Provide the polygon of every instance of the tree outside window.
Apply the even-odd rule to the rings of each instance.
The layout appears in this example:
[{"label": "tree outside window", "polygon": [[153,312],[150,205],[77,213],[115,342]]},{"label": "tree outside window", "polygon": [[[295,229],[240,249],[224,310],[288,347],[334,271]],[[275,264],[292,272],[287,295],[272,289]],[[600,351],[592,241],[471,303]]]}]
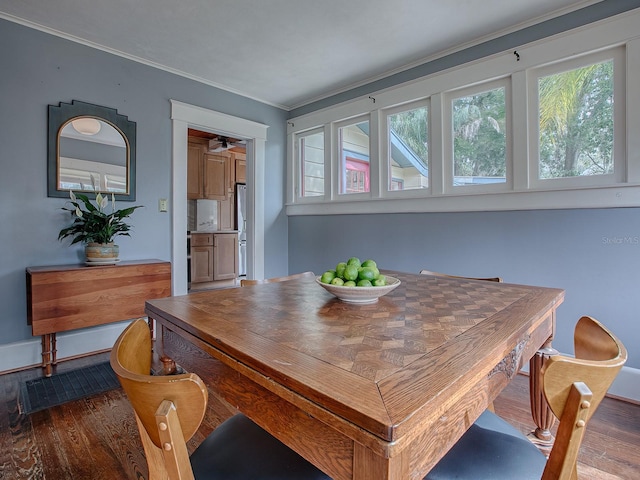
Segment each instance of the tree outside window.
[{"label": "tree outside window", "polygon": [[604,62],[538,78],[539,116],[539,178],[544,179],[581,176],[600,175],[613,173],[614,115],[614,61],[610,60]]},{"label": "tree outside window", "polygon": [[505,87],[500,87],[482,93],[456,98],[452,102],[454,174],[454,185],[466,185],[490,183],[504,183],[506,179],[506,116]]}]

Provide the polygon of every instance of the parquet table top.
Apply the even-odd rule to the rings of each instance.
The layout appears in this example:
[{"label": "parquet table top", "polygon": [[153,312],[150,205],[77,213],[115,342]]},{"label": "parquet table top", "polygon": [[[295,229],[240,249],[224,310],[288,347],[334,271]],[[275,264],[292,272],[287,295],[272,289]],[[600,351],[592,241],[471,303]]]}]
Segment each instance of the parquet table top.
[{"label": "parquet table top", "polygon": [[[460,390],[460,383],[475,382],[482,376],[486,376],[516,347],[529,339],[531,334],[562,300],[563,290],[473,280],[387,272],[403,281],[400,286],[373,305],[344,304],[310,280],[267,284],[199,293],[147,302],[147,313],[171,329],[181,329],[223,353],[382,438],[392,440],[400,435],[404,427],[421,418],[417,413],[443,408]],[[529,356],[551,335],[551,323],[547,322],[545,335]]]},{"label": "parquet table top", "polygon": [[[374,304],[358,305],[342,302],[316,286],[311,292],[298,293],[295,284],[263,286],[252,291],[250,296],[237,292],[229,292],[229,297],[216,305],[217,315],[224,315],[226,320],[272,341],[373,381],[377,381],[395,372],[525,296],[528,292],[517,286],[496,286],[488,282],[451,280],[428,277],[409,281]],[[209,296],[194,297],[192,304],[205,311],[212,307]]]}]

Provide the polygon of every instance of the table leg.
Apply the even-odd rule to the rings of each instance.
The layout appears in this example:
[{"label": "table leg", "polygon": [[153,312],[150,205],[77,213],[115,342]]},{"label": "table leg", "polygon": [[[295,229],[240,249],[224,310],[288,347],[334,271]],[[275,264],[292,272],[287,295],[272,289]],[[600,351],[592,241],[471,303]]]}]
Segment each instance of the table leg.
[{"label": "table leg", "polygon": [[[177,367],[175,361],[164,353],[164,326],[156,321],[156,336],[154,344],[154,353],[160,361],[162,365],[162,375],[171,375],[176,373]],[[152,319],[149,318],[150,329],[152,324]]]},{"label": "table leg", "polygon": [[550,431],[556,419],[548,405],[543,392],[540,373],[543,365],[547,358],[558,353],[551,345],[552,338],[551,336],[530,360],[530,395],[531,407],[533,419],[536,425],[536,429],[529,434],[529,439],[539,447],[543,452],[549,450],[553,446],[554,438]]},{"label": "table leg", "polygon": [[57,365],[56,334],[56,333],[43,334],[41,338],[42,352],[42,368],[44,369],[44,373],[46,377],[50,377],[52,374],[52,365]]},{"label": "table leg", "polygon": [[147,317],[147,321],[151,336],[152,341],[155,341],[156,339],[156,331],[154,327],[154,323],[155,321],[151,317]]}]

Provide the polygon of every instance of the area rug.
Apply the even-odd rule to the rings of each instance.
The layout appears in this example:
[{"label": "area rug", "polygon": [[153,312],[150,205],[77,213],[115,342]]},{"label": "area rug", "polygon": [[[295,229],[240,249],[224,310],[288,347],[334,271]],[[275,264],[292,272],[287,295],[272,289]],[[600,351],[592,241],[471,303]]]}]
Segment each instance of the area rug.
[{"label": "area rug", "polygon": [[120,384],[109,363],[105,362],[94,365],[47,377],[26,381],[21,386],[19,401],[20,413],[29,414],[52,407],[117,388]]}]

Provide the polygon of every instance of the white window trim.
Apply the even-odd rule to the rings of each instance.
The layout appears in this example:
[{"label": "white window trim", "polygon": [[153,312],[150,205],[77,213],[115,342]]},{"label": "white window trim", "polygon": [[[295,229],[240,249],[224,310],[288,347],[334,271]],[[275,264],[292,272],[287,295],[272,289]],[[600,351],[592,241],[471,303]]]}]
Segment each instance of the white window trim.
[{"label": "white window trim", "polygon": [[[443,189],[444,194],[459,194],[472,195],[488,193],[513,191],[512,147],[511,133],[513,130],[511,122],[511,97],[510,78],[503,78],[445,93],[445,108],[442,116],[444,137],[442,162],[444,170]],[[453,109],[453,101],[459,98],[483,93],[503,87],[505,91],[505,127],[507,131],[505,137],[506,142],[505,149],[505,164],[506,174],[505,182],[493,184],[454,186],[454,164],[453,145],[454,141],[452,113]]]},{"label": "white window trim", "polygon": [[[321,126],[301,132],[297,132],[294,137],[294,157],[296,160],[293,165],[294,191],[294,197],[298,203],[315,203],[327,201],[331,197],[330,192],[327,188],[327,180],[330,180],[326,172],[326,167],[324,174],[324,195],[312,196],[306,197],[302,196],[303,186],[304,181],[303,174],[303,167],[301,163],[300,140],[305,137],[311,136],[323,132],[324,146],[326,152],[327,137],[326,128],[322,126]],[[326,166],[326,153],[324,165]]]},{"label": "white window trim", "polygon": [[[366,114],[333,123],[332,136],[332,149],[328,151],[332,152],[331,171],[331,190],[333,199],[345,199],[362,200],[374,198],[377,194],[373,187],[374,183],[374,173],[378,168],[377,155],[374,155],[373,149],[372,132],[377,131],[377,121],[375,125],[376,130],[374,130],[374,122],[369,114]],[[346,127],[353,126],[363,122],[369,122],[369,172],[370,188],[368,192],[356,193],[341,193],[342,177],[342,164],[340,138],[340,129]]]},{"label": "white window trim", "polygon": [[[623,184],[626,180],[625,157],[625,147],[626,136],[625,128],[619,128],[625,125],[625,48],[619,46],[614,48],[578,56],[562,61],[532,69],[527,72],[529,89],[528,88],[529,114],[528,120],[529,144],[529,188],[534,189],[558,189],[582,187],[598,187]],[[607,61],[614,60],[614,119],[614,174],[539,179],[539,138],[538,81],[541,77],[575,69],[590,65]]]},{"label": "white window trim", "polygon": [[[292,215],[422,212],[583,208],[636,207],[640,204],[640,125],[640,38],[636,32],[640,20],[639,9],[519,47],[517,60],[510,50],[337,105],[291,119],[287,131],[290,145],[296,132],[321,125],[328,126],[340,121],[367,114],[371,117],[370,139],[372,164],[377,162],[376,176],[381,173],[378,158],[382,143],[379,125],[383,123],[382,110],[429,97],[431,121],[430,130],[431,142],[430,159],[431,195],[415,196],[414,192],[392,198],[380,194],[381,178],[373,179],[370,199],[356,195],[334,195],[311,205],[290,197],[285,213]],[[623,162],[625,175],[622,182],[613,184],[538,187],[530,184],[530,134],[523,124],[529,122],[528,87],[530,71],[552,63],[618,46],[625,47],[625,98],[626,110],[623,127],[626,131],[626,137],[615,160]],[[441,119],[446,105],[444,92],[511,76],[512,110],[511,126],[512,176],[513,183],[511,191],[470,194],[446,192],[442,180],[444,133]],[[292,149],[288,149],[290,166],[295,160]],[[325,178],[325,182],[333,182],[335,171],[330,171],[331,178]],[[337,167],[333,157],[326,167]],[[325,137],[325,141],[335,144],[335,139]]]},{"label": "white window trim", "polygon": [[431,111],[431,103],[429,98],[424,98],[416,101],[382,110],[380,110],[381,121],[379,149],[381,153],[380,158],[380,166],[379,173],[380,181],[378,186],[381,198],[405,198],[422,197],[430,195],[432,190],[431,139],[431,128],[427,133],[429,137],[429,145],[427,159],[427,166],[429,174],[427,188],[393,191],[389,191],[389,165],[391,158],[390,150],[389,125],[389,116],[405,112],[422,108],[427,108],[428,125],[430,126],[432,122]]}]

